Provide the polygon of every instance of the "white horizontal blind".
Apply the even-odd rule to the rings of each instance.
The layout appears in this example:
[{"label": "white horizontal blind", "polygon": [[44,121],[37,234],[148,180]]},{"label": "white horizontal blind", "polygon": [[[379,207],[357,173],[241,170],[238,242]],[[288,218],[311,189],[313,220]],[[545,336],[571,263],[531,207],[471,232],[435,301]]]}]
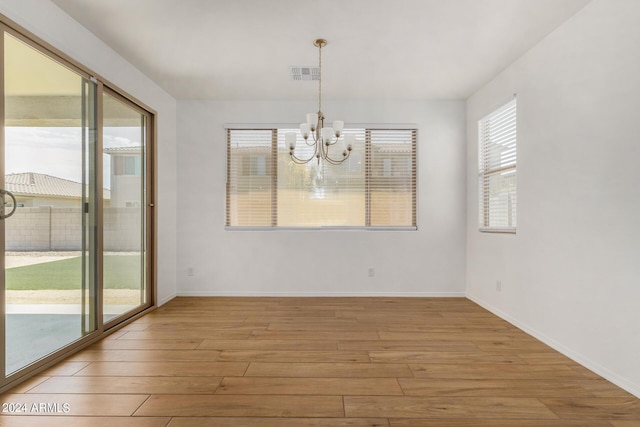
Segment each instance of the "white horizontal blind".
[{"label": "white horizontal blind", "polygon": [[367,226],[416,226],[416,155],[417,131],[413,129],[401,130],[403,129],[383,130],[367,130]]},{"label": "white horizontal blind", "polygon": [[274,201],[276,197],[274,159],[273,150],[275,131],[270,129],[260,129],[256,130],[246,129],[227,129],[227,197],[226,226],[274,226],[275,210]]},{"label": "white horizontal blind", "polygon": [[517,149],[516,114],[516,99],[514,99],[486,117],[479,121],[479,176],[480,196],[479,223],[481,229],[501,231],[515,231],[517,223],[516,208],[516,191],[517,187],[516,160]]},{"label": "white horizontal blind", "polygon": [[[315,158],[303,165],[294,163],[285,144],[285,136],[289,131],[297,134],[296,153],[297,158],[306,159],[313,155],[313,147],[307,146],[298,129],[227,129],[227,227],[299,227],[303,228],[340,227],[416,227],[416,159],[417,133],[416,129],[344,129],[343,135],[352,134],[356,137],[350,157],[342,165],[331,165]],[[341,149],[331,147],[330,156],[336,160],[342,158]]]},{"label": "white horizontal blind", "polygon": [[[351,155],[342,165],[331,165],[322,160],[313,159],[305,164],[297,164],[292,161],[285,143],[286,132],[294,132],[297,136],[295,153],[298,158],[307,159],[313,156],[314,149],[305,143],[298,129],[278,129],[278,184],[277,225],[287,227],[322,227],[365,226],[365,197],[364,190],[365,174],[363,162],[364,158],[364,129],[345,129],[342,135],[353,134],[356,138]],[[336,145],[329,148],[329,154],[332,159],[339,160],[343,158],[340,140]]]}]

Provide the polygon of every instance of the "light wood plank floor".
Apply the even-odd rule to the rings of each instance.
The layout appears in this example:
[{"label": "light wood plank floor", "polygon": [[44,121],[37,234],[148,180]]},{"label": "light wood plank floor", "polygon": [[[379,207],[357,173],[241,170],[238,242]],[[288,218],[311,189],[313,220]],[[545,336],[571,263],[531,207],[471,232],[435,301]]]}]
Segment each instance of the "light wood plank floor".
[{"label": "light wood plank floor", "polygon": [[[468,300],[460,298],[425,299],[421,298],[178,298],[0,397],[2,403],[25,404],[30,415],[0,415],[0,426],[113,426],[120,427],[267,426],[290,427],[391,426],[477,426],[622,427],[640,426],[640,401]],[[33,412],[33,405],[47,404],[62,411],[58,414]]]}]

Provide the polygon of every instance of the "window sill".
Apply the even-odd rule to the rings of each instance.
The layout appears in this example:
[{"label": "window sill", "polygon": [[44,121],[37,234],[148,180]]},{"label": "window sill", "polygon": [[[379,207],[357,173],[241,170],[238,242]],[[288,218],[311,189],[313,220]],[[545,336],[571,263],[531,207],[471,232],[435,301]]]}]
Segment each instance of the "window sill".
[{"label": "window sill", "polygon": [[480,232],[489,233],[493,233],[512,234],[516,234],[516,228],[499,228],[495,227],[491,228],[484,228],[480,227],[479,230]]},{"label": "window sill", "polygon": [[385,226],[375,227],[353,226],[333,226],[311,227],[303,227],[255,226],[225,226],[225,231],[417,231],[417,226],[401,226],[393,227]]}]

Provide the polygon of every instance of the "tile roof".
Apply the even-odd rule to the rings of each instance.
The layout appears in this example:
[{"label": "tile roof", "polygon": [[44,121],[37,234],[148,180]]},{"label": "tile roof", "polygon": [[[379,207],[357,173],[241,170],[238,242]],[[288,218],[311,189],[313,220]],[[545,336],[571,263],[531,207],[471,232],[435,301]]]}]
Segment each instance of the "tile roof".
[{"label": "tile roof", "polygon": [[103,151],[107,154],[129,153],[133,154],[137,154],[141,153],[141,146],[121,146],[123,147],[119,147],[105,148]]},{"label": "tile roof", "polygon": [[[77,182],[56,177],[49,175],[30,172],[25,173],[18,173],[5,175],[5,188],[16,195],[64,197],[75,198],[82,198],[82,184]],[[105,189],[103,194],[105,199],[110,199],[110,190]]]}]

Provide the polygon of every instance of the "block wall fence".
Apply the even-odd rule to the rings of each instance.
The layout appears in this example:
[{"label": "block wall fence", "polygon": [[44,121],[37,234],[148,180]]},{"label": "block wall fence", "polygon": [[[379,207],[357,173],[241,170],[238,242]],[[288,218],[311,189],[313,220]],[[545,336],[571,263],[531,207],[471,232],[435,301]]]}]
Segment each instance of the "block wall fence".
[{"label": "block wall fence", "polygon": [[[82,244],[82,214],[80,208],[26,207],[19,207],[14,215],[5,220],[6,251],[80,251]],[[104,251],[139,251],[141,239],[141,210],[137,208],[104,208]]]}]

